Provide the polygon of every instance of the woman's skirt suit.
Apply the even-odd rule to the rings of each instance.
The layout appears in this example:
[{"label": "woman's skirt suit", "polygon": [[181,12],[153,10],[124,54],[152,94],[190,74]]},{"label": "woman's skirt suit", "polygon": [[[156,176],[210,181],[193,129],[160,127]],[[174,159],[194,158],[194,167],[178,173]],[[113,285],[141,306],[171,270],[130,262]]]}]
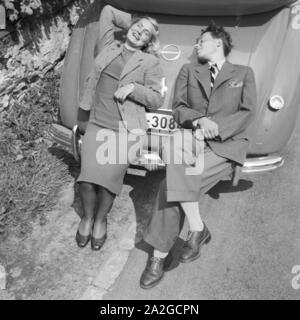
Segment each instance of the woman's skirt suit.
[{"label": "woman's skirt suit", "polygon": [[[131,15],[108,5],[102,9],[99,21],[99,36],[95,46],[99,52],[95,59],[86,81],[82,96],[79,103],[80,108],[90,112],[89,122],[83,140],[81,155],[81,172],[77,182],[87,182],[102,186],[115,194],[120,194],[124,176],[129,165],[138,155],[138,151],[128,154],[128,150],[138,142],[142,143],[147,136],[146,132],[148,128],[145,111],[160,108],[163,102],[162,90],[161,86],[163,75],[159,60],[156,56],[139,50],[131,51],[122,43],[114,40],[114,31],[116,26],[125,29],[131,25]],[[134,89],[122,104],[114,99],[114,94],[119,88],[129,84],[134,84]]]},{"label": "woman's skirt suit", "polygon": [[[77,182],[87,182],[102,186],[109,190],[115,194],[120,194],[124,176],[128,167],[127,160],[124,164],[118,163],[117,165],[117,160],[122,158],[127,158],[127,148],[120,146],[122,132],[126,134],[126,129],[123,124],[121,116],[116,102],[113,97],[115,92],[118,88],[118,84],[120,76],[126,62],[132,54],[129,50],[124,49],[122,53],[113,60],[103,71],[97,84],[95,96],[95,107],[91,110],[89,123],[83,139],[82,149],[81,172]],[[113,155],[109,158],[109,154],[104,155],[106,150],[108,154],[108,147]],[[119,152],[126,153],[121,156]],[[97,136],[102,137],[101,141]],[[107,147],[105,151],[105,144]]]}]

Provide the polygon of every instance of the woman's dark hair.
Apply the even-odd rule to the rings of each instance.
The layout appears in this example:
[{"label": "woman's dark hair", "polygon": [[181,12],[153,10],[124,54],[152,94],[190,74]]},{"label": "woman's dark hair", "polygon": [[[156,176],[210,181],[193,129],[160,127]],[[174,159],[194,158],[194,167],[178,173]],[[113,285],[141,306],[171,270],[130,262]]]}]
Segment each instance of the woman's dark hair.
[{"label": "woman's dark hair", "polygon": [[228,56],[232,49],[233,48],[232,39],[229,33],[221,26],[216,25],[214,21],[212,21],[206,28],[201,31],[201,36],[205,33],[209,32],[213,38],[217,39],[221,39],[223,43],[223,48],[225,57],[226,56]]}]

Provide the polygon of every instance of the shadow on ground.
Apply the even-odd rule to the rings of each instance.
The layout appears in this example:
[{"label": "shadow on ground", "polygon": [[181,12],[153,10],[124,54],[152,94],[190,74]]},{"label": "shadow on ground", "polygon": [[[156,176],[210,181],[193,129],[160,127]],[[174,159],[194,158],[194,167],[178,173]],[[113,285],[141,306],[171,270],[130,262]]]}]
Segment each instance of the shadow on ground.
[{"label": "shadow on ground", "polygon": [[[152,253],[153,249],[150,245],[143,241],[143,231],[146,229],[152,215],[154,204],[161,181],[165,178],[165,171],[157,171],[155,172],[148,172],[146,177],[142,177],[129,175],[126,176],[124,183],[130,185],[133,189],[129,194],[133,202],[135,210],[137,225],[137,229],[135,242],[137,248],[147,253],[149,257]],[[231,180],[223,180],[221,181],[207,192],[207,195],[214,201],[220,198],[220,194],[225,193],[229,193],[245,191],[249,189],[253,186],[253,182],[248,180],[240,179],[238,185],[234,187]],[[179,237],[167,258],[166,263],[166,271],[169,271],[175,268],[179,265],[179,258],[181,250],[185,242]],[[182,222],[182,228],[188,227],[184,223],[184,216]]]},{"label": "shadow on ground", "polygon": [[[151,218],[160,183],[165,177],[165,170],[160,170],[152,172],[147,172],[145,176],[140,176],[128,174],[125,176],[124,185],[130,186],[132,188],[129,194],[133,204],[136,217],[136,234],[135,243],[137,248],[147,253],[150,258],[153,248],[143,241],[143,234]],[[66,164],[68,165],[70,174],[75,179],[74,184],[74,200],[72,206],[80,218],[82,215],[82,209],[79,194],[78,186],[75,182],[80,172],[80,164],[74,160],[73,155],[58,147],[52,147],[50,152],[60,159]],[[212,201],[219,200],[221,193],[229,193],[245,191],[249,189],[253,186],[253,182],[248,180],[240,179],[237,186],[233,186],[231,180],[223,180],[209,190],[207,194]],[[166,263],[166,269],[171,270],[175,268],[179,265],[179,258],[181,250],[184,244],[184,240],[179,237],[167,258]],[[182,228],[188,227],[184,223],[184,217],[182,220]]]},{"label": "shadow on ground", "polygon": [[[136,239],[136,243],[139,243],[142,239],[142,235],[151,217],[156,196],[161,182],[165,176],[165,170],[159,170],[152,172],[147,172],[146,176],[140,176],[128,174],[125,177],[124,184],[133,187],[129,194],[134,205],[137,225]],[[71,153],[60,147],[57,146],[49,148],[49,152],[65,163],[68,167],[69,173],[74,179],[74,198],[73,207],[79,216],[82,216],[81,203],[80,205],[78,186],[76,180],[80,172],[80,163],[76,161]],[[216,200],[220,198],[220,194],[225,193],[229,193],[245,191],[249,189],[253,186],[253,182],[248,180],[240,179],[237,186],[233,186],[231,180],[223,180],[209,190],[207,193],[209,197]]]}]

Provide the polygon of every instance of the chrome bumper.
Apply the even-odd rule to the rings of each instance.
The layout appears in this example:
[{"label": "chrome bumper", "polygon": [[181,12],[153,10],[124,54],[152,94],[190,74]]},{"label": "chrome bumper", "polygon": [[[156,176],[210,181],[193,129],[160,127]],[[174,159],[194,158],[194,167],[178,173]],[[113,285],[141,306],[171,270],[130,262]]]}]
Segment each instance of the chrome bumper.
[{"label": "chrome bumper", "polygon": [[49,132],[50,136],[52,137],[53,141],[68,149],[72,150],[72,131],[69,129],[61,125],[56,124],[52,124],[50,127]]},{"label": "chrome bumper", "polygon": [[283,157],[274,155],[274,156],[257,157],[253,158],[247,158],[242,168],[242,173],[257,173],[275,170],[276,169],[280,167],[284,164],[284,160]]},{"label": "chrome bumper", "polygon": [[72,130],[68,129],[61,125],[56,124],[52,124],[49,130],[50,135],[54,141],[62,146],[72,152],[74,157],[76,161],[80,161],[81,146],[82,142],[81,137],[78,126],[76,125],[74,126]]},{"label": "chrome bumper", "polygon": [[[71,130],[57,124],[53,124],[50,128],[49,132],[55,142],[68,149],[73,153],[75,159],[78,161],[80,160],[81,138],[77,125]],[[284,159],[280,156],[266,156],[264,157],[247,158],[242,168],[242,172],[247,174],[265,172],[274,170],[280,167],[284,164]],[[159,157],[157,153],[149,153],[151,154],[145,152],[142,157],[137,160],[133,165],[140,168],[145,171],[144,166],[154,161],[157,165],[158,169],[164,169],[165,165]],[[138,168],[134,170],[129,170],[129,172],[132,171],[132,173],[137,172]]]}]

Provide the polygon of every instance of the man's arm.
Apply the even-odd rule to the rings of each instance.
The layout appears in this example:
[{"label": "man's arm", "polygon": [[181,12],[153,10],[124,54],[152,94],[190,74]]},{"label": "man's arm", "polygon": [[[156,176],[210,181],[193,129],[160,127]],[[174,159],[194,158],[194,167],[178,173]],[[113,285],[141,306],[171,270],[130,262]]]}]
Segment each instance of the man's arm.
[{"label": "man's arm", "polygon": [[[188,102],[187,92],[188,84],[188,65],[184,65],[181,69],[176,80],[175,87],[173,103],[173,115],[175,120],[178,124],[184,128],[192,128],[195,120],[206,115],[197,110],[193,109],[191,105]],[[201,101],[200,96],[198,101]],[[199,89],[199,95],[201,93]]]},{"label": "man's arm", "polygon": [[125,29],[124,30],[128,29],[131,23],[131,14],[125,12],[117,9],[107,4],[102,10],[100,15],[99,24],[99,35],[96,42],[95,52],[95,56],[97,56],[105,46],[109,45],[115,40],[114,36],[115,28]]},{"label": "man's arm", "polygon": [[222,142],[246,130],[249,125],[254,117],[257,103],[256,88],[254,73],[252,69],[249,67],[245,78],[243,90],[239,107],[237,112],[227,117],[223,117],[221,118],[217,115],[210,118],[214,121],[218,124],[219,131],[219,135]]}]

